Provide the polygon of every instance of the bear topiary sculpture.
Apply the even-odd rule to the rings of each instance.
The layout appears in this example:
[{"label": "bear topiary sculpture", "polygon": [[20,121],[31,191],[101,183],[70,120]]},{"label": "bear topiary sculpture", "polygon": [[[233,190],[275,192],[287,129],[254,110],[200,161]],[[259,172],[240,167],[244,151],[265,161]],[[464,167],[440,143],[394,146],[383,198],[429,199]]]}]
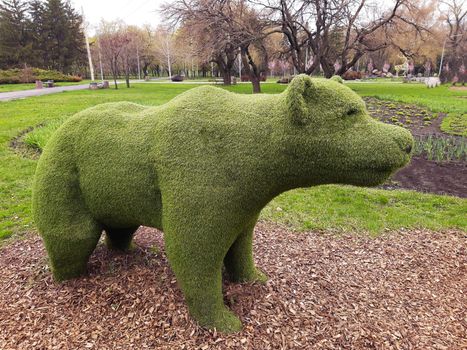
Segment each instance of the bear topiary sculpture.
[{"label": "bear topiary sculpture", "polygon": [[222,267],[233,281],[266,281],[266,277],[254,264],[252,250],[253,230],[261,210],[275,196],[290,189],[332,183],[368,186],[380,184],[393,172],[408,163],[413,141],[410,133],[406,129],[374,121],[367,113],[362,99],[338,81],[314,79],[301,74],[295,78],[283,93],[274,95],[239,95],[209,85],[189,90],[162,106],[148,107],[126,102],[103,104],[83,111],[68,120],[52,137],[38,163],[33,192],[33,206],[35,221],[45,243],[54,277],[61,281],[79,276],[86,271],[87,262],[104,230],[109,248],[124,250],[129,248],[134,233],[141,224],[163,230],[168,259],[184,294],[191,314],[201,325],[227,332],[241,330],[241,321],[223,304],[222,287]]}]

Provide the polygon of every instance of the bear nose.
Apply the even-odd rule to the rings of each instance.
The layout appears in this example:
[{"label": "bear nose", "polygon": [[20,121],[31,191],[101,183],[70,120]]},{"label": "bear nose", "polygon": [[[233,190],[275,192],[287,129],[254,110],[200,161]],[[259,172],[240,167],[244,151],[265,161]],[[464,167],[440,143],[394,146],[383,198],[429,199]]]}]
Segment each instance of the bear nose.
[{"label": "bear nose", "polygon": [[406,146],[405,149],[406,153],[410,154],[412,149],[412,145],[410,144]]}]

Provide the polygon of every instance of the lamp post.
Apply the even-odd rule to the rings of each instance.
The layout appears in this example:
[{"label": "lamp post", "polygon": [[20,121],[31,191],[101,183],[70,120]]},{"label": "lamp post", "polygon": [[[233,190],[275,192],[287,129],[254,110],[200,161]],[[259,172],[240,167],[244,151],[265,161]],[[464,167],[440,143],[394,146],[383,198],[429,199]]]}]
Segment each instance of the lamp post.
[{"label": "lamp post", "polygon": [[89,40],[86,32],[87,26],[87,24],[84,24],[85,23],[84,18],[84,11],[83,7],[81,7],[81,11],[83,19],[83,34],[84,33],[86,49],[88,58],[88,62],[90,71],[91,78],[91,82],[94,82],[94,69],[92,61],[91,53],[90,49]]},{"label": "lamp post", "polygon": [[[445,47],[447,41],[449,37],[450,36],[447,36],[444,41],[443,46],[441,60],[440,59],[440,64],[438,76],[440,79],[441,75],[442,69],[444,57]],[[452,38],[463,35],[463,33],[458,34],[454,35],[450,38]]]}]

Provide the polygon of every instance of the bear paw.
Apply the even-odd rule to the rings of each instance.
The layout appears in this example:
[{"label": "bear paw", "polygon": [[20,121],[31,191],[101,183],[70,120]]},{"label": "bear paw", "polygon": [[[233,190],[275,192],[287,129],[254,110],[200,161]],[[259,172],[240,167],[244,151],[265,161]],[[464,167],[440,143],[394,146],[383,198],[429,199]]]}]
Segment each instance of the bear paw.
[{"label": "bear paw", "polygon": [[211,322],[204,324],[204,327],[212,329],[216,328],[215,329],[220,332],[225,333],[232,333],[241,331],[242,327],[242,323],[238,317],[231,311],[226,308],[222,309],[224,310],[218,312],[216,316]]},{"label": "bear paw", "polygon": [[268,276],[258,268],[255,268],[254,270],[248,273],[241,274],[237,275],[229,275],[229,279],[233,282],[258,282],[263,284],[267,282],[268,278]]}]

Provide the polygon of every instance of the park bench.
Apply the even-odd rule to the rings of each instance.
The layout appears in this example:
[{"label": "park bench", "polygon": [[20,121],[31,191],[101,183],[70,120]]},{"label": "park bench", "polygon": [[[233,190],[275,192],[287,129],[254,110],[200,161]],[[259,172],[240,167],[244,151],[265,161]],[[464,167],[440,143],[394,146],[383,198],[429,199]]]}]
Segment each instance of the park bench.
[{"label": "park bench", "polygon": [[36,80],[35,83],[35,88],[37,89],[41,89],[45,87],[48,88],[55,87],[54,82],[53,80],[49,80],[45,82],[43,82],[40,80]]},{"label": "park bench", "polygon": [[109,88],[109,82],[107,81],[103,81],[103,82],[96,83],[98,82],[92,82],[89,84],[89,88],[90,90],[105,89]]},{"label": "park bench", "polygon": [[[223,78],[213,78],[215,79],[211,79],[208,81],[212,82],[217,85],[218,84],[224,84],[224,82]],[[231,77],[231,83],[232,85],[236,85],[237,81],[237,78],[235,77]]]}]

